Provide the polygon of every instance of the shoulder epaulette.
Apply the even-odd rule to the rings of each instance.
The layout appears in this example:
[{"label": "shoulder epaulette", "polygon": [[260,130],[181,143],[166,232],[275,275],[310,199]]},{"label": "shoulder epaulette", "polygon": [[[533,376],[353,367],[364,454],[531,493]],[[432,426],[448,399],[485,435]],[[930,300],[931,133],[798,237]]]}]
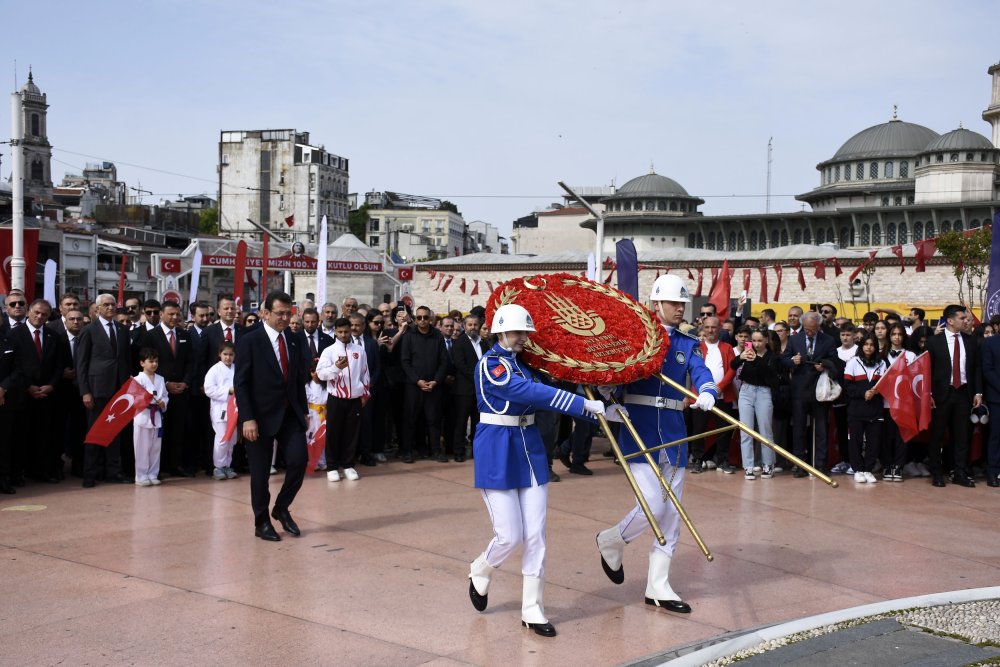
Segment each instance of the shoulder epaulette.
[{"label": "shoulder epaulette", "polygon": [[697,336],[692,333],[686,332],[679,329],[674,329],[680,334],[687,337],[700,343],[701,339]]}]

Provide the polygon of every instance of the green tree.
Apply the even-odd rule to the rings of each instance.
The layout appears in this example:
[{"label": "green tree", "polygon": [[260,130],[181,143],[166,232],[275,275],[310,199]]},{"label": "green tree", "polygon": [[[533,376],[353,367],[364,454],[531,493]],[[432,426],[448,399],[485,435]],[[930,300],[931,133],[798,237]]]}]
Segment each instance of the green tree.
[{"label": "green tree", "polygon": [[366,238],[366,234],[368,227],[370,217],[368,213],[368,204],[364,204],[357,209],[350,212],[348,221],[350,232],[363,242],[367,243]]},{"label": "green tree", "polygon": [[459,213],[457,206],[453,203],[447,200],[441,202],[440,210],[447,210],[457,214]]},{"label": "green tree", "polygon": [[218,208],[212,208],[208,209],[202,209],[199,213],[199,233],[207,235],[217,235],[219,230],[218,217],[219,215]]},{"label": "green tree", "polygon": [[960,303],[967,306],[970,310],[975,308],[978,302],[980,309],[984,305],[992,238],[990,227],[983,227],[969,232],[951,231],[940,234],[936,239],[936,248],[952,267],[954,275],[958,283],[958,298]]}]

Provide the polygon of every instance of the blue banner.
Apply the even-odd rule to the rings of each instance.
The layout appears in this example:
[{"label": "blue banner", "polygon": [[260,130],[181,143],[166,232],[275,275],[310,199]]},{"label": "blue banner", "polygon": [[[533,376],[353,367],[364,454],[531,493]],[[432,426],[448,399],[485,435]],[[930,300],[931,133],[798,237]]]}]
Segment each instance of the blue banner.
[{"label": "blue banner", "polygon": [[627,238],[616,243],[616,256],[618,276],[618,288],[630,296],[638,301],[638,270],[637,253],[633,242]]},{"label": "blue banner", "polygon": [[1000,210],[993,217],[991,251],[986,305],[984,309],[984,316],[982,321],[987,322],[994,316],[1000,315],[1000,235],[997,230],[1000,226]]}]

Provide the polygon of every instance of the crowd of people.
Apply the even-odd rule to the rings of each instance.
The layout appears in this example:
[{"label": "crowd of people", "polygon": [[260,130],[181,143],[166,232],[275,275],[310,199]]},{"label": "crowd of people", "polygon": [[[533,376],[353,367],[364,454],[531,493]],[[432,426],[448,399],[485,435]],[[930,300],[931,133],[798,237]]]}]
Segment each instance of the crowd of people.
[{"label": "crowd of people", "polygon": [[[119,308],[113,295],[101,295],[85,309],[76,294],[62,294],[55,308],[40,298],[28,304],[22,291],[5,294],[0,337],[0,493],[12,493],[28,482],[55,484],[74,476],[88,489],[102,482],[155,486],[168,477],[190,478],[202,473],[220,481],[234,479],[249,468],[241,431],[226,427],[241,336],[263,324],[259,313],[241,313],[231,295],[191,304],[185,313],[176,302],[130,298]],[[926,324],[924,311],[866,313],[858,326],[829,303],[809,313],[792,306],[782,320],[769,308],[758,317],[721,318],[708,303],[678,327],[700,339],[700,352],[719,392],[717,405],[822,472],[851,475],[858,484],[927,476],[939,487],[950,473],[952,483],[974,487],[974,473],[981,470],[991,487],[1000,473],[1000,432],[989,438],[988,404],[1000,405],[1000,357],[991,352],[989,338],[1000,331],[1000,320],[976,326],[968,309],[949,305],[936,328]],[[402,303],[365,304],[350,296],[339,304],[298,302],[287,326],[300,343],[309,369],[304,388],[309,408],[308,440],[327,423],[325,451],[314,468],[333,482],[359,480],[359,468],[423,459],[460,463],[476,455],[471,445],[479,417],[473,371],[492,343],[482,307],[440,315],[423,306],[413,309]],[[872,388],[901,353],[910,361],[926,350],[931,356],[935,407],[930,430],[904,443],[883,398]],[[809,475],[744,434],[729,433],[690,442],[688,472],[695,474],[714,469],[750,480],[767,479],[788,469],[795,478]],[[570,473],[590,476],[591,438],[599,432],[592,420],[540,411],[537,422],[547,450],[551,481],[560,481],[551,463],[559,459]],[[84,443],[85,433],[130,375],[156,396],[151,406],[107,448]],[[684,411],[690,433],[704,432],[714,419],[707,411]],[[983,455],[970,461],[970,442],[976,428],[983,430]],[[817,394],[817,383],[842,389],[831,401]],[[272,475],[285,465],[277,446],[271,460]]]}]

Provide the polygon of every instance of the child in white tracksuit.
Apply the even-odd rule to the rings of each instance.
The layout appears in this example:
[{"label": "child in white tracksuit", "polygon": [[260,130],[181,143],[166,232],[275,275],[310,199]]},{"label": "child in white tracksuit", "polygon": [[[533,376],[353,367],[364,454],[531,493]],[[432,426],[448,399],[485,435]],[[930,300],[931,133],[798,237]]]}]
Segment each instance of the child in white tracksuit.
[{"label": "child in white tracksuit", "polygon": [[140,364],[142,371],[133,379],[154,396],[148,408],[136,414],[133,420],[133,434],[135,458],[135,484],[139,486],[159,485],[160,456],[162,439],[163,415],[169,401],[163,377],[157,374],[158,362],[156,351],[151,348],[141,348],[139,355]]},{"label": "child in white tracksuit", "polygon": [[[310,382],[306,384],[305,390],[308,407],[308,426],[306,436],[307,442],[311,442],[321,425],[326,421],[328,394],[326,383],[318,380],[315,369],[312,369]],[[316,470],[322,471],[326,469],[326,453],[324,448],[319,457]]]},{"label": "child in white tracksuit", "polygon": [[219,361],[209,369],[205,377],[204,386],[204,394],[211,399],[210,412],[212,425],[215,435],[213,450],[213,477],[217,480],[232,479],[238,476],[231,466],[233,447],[237,438],[237,430],[226,440],[225,435],[230,415],[227,414],[229,398],[233,393],[235,348],[232,342],[223,342],[219,347]]}]

